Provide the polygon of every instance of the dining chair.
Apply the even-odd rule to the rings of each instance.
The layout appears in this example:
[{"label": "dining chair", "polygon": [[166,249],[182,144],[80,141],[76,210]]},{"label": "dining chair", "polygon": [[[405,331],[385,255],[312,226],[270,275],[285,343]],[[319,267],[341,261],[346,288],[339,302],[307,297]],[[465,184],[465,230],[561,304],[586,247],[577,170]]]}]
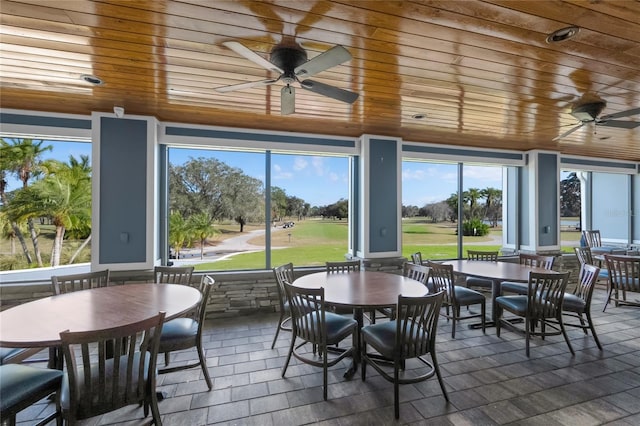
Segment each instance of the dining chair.
[{"label": "dining chair", "polygon": [[[519,253],[519,263],[525,266],[542,268],[548,270],[552,270],[555,260],[555,256],[549,256],[533,254]],[[528,284],[519,282],[504,281],[500,283],[500,294],[505,292],[514,293],[521,295],[526,295],[528,290]]]},{"label": "dining chair", "polygon": [[[310,289],[296,287],[286,282],[285,287],[288,297],[292,320],[292,336],[289,351],[282,372],[284,378],[292,355],[301,362],[318,367],[323,367],[323,398],[327,401],[328,391],[328,367],[335,365],[347,356],[352,356],[357,346],[357,323],[355,319],[333,313],[326,310],[324,295],[324,288]],[[327,346],[338,344],[349,336],[353,337],[351,346],[337,353],[327,351]],[[317,349],[311,353],[302,349],[308,342]],[[333,354],[330,360],[329,353]],[[299,338],[301,343],[296,342]],[[310,309],[311,305],[315,309]]]},{"label": "dining chair", "polygon": [[[16,414],[52,394],[59,392],[63,376],[63,371],[55,369],[39,368],[16,363],[0,365],[0,423],[12,426],[16,425]],[[61,414],[58,410],[39,421],[36,425],[45,425]]]},{"label": "dining chair", "polygon": [[180,284],[191,284],[192,276],[194,270],[193,266],[184,267],[164,266],[154,266],[154,282],[157,283]]},{"label": "dining chair", "polygon": [[602,312],[607,311],[605,310],[612,299],[617,307],[621,305],[640,306],[640,302],[627,299],[627,292],[640,292],[640,256],[612,255],[605,254],[604,256],[609,275],[609,289],[606,302]]},{"label": "dining chair", "polygon": [[[157,315],[141,321],[105,330],[78,332],[64,331],[60,333],[65,360],[66,370],[58,403],[62,418],[70,424],[74,424],[79,420],[101,415],[129,405],[138,404],[144,406],[144,416],[147,417],[150,407],[155,425],[162,425],[156,392],[156,362],[160,340],[160,334],[165,314],[161,312]],[[109,344],[115,347],[116,357],[108,357],[106,348]]]},{"label": "dining chair", "polygon": [[[216,285],[214,279],[208,275],[203,275],[200,284],[197,286],[202,296],[200,303],[195,311],[191,316],[177,318],[167,321],[163,324],[158,351],[159,354],[164,354],[165,362],[165,367],[158,370],[159,374],[164,374],[200,366],[210,391],[212,388],[212,384],[206,362],[205,352],[202,343],[202,333],[206,316],[206,310],[210,294]],[[171,352],[190,349],[195,347],[198,357],[198,361],[175,366],[169,367]]]},{"label": "dining chair", "polygon": [[412,262],[415,264],[419,265],[423,265],[424,263],[421,252],[420,253],[419,251],[412,254],[411,253]]},{"label": "dining chair", "polygon": [[292,283],[294,279],[293,263],[292,262],[273,268],[273,272],[274,274],[278,296],[279,310],[279,319],[274,338],[272,344],[271,349],[274,349],[280,330],[291,332],[291,328],[290,324],[291,320],[289,305],[284,284],[285,282]]},{"label": "dining chair", "polygon": [[581,246],[579,247],[574,247],[574,251],[579,262],[581,266],[585,264],[594,265],[599,267],[599,271],[598,278],[596,282],[601,281],[608,282],[608,270],[604,268],[599,264],[602,262],[599,262],[597,266],[596,263],[593,257],[590,247],[586,246]]},{"label": "dining chair", "polygon": [[[440,292],[422,297],[407,297],[399,296],[395,310],[399,316],[392,321],[369,325],[362,328],[361,333],[362,338],[361,357],[362,361],[361,370],[362,381],[366,381],[366,371],[367,365],[371,365],[382,377],[394,385],[394,408],[395,418],[399,420],[399,385],[415,383],[426,380],[436,375],[445,400],[449,400],[440,371],[436,356],[436,340],[438,319],[445,292]],[[411,374],[405,369],[406,361],[415,358],[427,367],[425,372],[422,367],[416,370],[417,374]],[[377,353],[367,352],[367,346],[373,348]],[[389,362],[393,363],[393,372],[389,371]],[[431,361],[427,360],[426,355],[430,355]]]},{"label": "dining chair", "polygon": [[[473,261],[497,262],[498,260],[499,251],[489,251],[471,250],[467,250],[467,259]],[[491,291],[492,287],[492,280],[488,279],[481,278],[475,277],[466,277],[466,286],[469,288],[473,287],[477,287]]]},{"label": "dining chair", "polygon": [[[537,336],[543,337],[562,334],[573,356],[574,352],[565,329],[562,316],[562,308],[569,272],[559,273],[542,273],[530,272],[526,295],[516,295],[500,296],[495,299],[498,310],[496,325],[496,333],[499,338],[502,325],[525,334],[526,346],[526,357],[530,356],[530,336]],[[503,317],[503,311],[507,311],[516,316],[524,319],[524,330]],[[540,324],[540,331],[536,331],[534,326]],[[547,327],[551,328],[550,332]]]},{"label": "dining chair", "polygon": [[[404,261],[402,274],[403,276],[417,281],[423,284],[428,291],[433,292],[433,285],[429,281],[431,269],[424,265],[420,265]],[[394,319],[396,316],[396,306],[385,308],[379,308],[377,311],[383,315],[382,318],[387,318]],[[372,316],[371,324],[375,324],[377,318]]]},{"label": "dining chair", "polygon": [[[357,272],[361,270],[361,262],[358,260],[350,260],[348,261],[328,261],[325,265],[327,273],[342,273]],[[343,315],[353,315],[353,308],[343,307],[345,306],[333,305],[328,303],[327,306],[332,312]],[[375,311],[368,312],[370,321],[375,322]]]},{"label": "dining chair", "polygon": [[100,271],[68,275],[58,275],[51,276],[52,291],[54,295],[64,294],[75,291],[85,290],[93,288],[107,287],[110,282],[110,273],[109,269]]},{"label": "dining chair", "polygon": [[[590,330],[598,348],[602,351],[602,347],[597,336],[591,314],[591,301],[595,284],[598,279],[600,267],[586,263],[581,265],[578,282],[573,292],[565,294],[562,309],[565,316],[568,316],[579,319],[579,323],[573,322],[564,322],[564,326],[569,326],[581,328],[587,336],[589,330]],[[583,315],[586,316],[586,325]]]},{"label": "dining chair", "polygon": [[[439,292],[444,292],[443,303],[446,314],[440,313],[448,319],[452,319],[452,338],[455,338],[456,326],[457,321],[467,319],[480,317],[483,334],[485,330],[486,297],[481,293],[471,289],[461,286],[456,286],[453,265],[443,264],[431,261],[426,261],[426,265],[431,268],[431,272],[430,276],[434,286],[434,291]],[[481,307],[481,314],[475,314],[471,313],[464,316],[461,315],[461,306],[477,305],[478,303]]]}]

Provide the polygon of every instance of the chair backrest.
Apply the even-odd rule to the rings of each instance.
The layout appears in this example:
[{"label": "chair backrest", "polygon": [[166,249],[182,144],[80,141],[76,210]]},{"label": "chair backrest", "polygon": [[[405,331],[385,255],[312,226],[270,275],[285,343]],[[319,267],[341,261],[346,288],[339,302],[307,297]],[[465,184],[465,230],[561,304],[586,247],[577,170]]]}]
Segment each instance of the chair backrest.
[{"label": "chair backrest", "polygon": [[353,260],[351,261],[344,261],[330,262],[326,262],[326,271],[329,273],[334,273],[355,272],[361,270],[361,262],[358,260]]},{"label": "chair backrest", "polygon": [[523,265],[551,270],[553,266],[555,260],[555,256],[547,256],[532,254],[528,254],[521,253],[519,256],[519,264]]},{"label": "chair backrest", "polygon": [[413,279],[420,282],[427,287],[431,269],[427,266],[421,265],[405,262],[403,265],[403,276]]},{"label": "chair backrest", "polygon": [[552,318],[557,316],[559,311],[561,312],[564,295],[568,281],[569,272],[559,273],[542,273],[530,272],[528,284],[527,302],[527,318]]},{"label": "chair backrest", "polygon": [[437,327],[439,312],[443,302],[444,293],[440,291],[434,294],[421,297],[407,297],[399,296],[397,307],[395,353],[402,359],[408,359],[424,355],[433,351],[437,332]]},{"label": "chair backrest", "polygon": [[586,264],[593,265],[594,263],[591,250],[590,247],[585,246],[583,247],[574,247],[574,251],[579,262],[582,265]]},{"label": "chair backrest", "polygon": [[595,284],[599,277],[600,267],[586,263],[581,265],[577,286],[574,291],[575,295],[582,298],[586,304],[587,312],[590,305]]},{"label": "chair backrest", "polygon": [[88,273],[68,275],[51,276],[52,291],[54,295],[56,295],[93,288],[106,287],[109,285],[110,276],[110,272],[107,268],[106,270]]},{"label": "chair backrest", "polygon": [[440,263],[427,260],[426,265],[431,269],[430,276],[435,292],[444,292],[443,299],[443,303],[448,304],[455,304],[455,290],[454,292],[455,281],[453,265],[442,264]]},{"label": "chair backrest", "polygon": [[583,238],[588,247],[602,247],[601,235],[599,230],[583,230],[582,233]]},{"label": "chair backrest", "polygon": [[421,252],[416,252],[412,254],[411,253],[412,262],[415,264],[419,265],[423,265],[424,264]]},{"label": "chair backrest", "polygon": [[184,284],[191,284],[192,274],[194,270],[194,266],[184,267],[162,266],[156,266],[154,269],[154,282],[157,283]]},{"label": "chair backrest", "polygon": [[[160,335],[165,313],[161,312],[157,315],[138,322],[105,330],[76,332],[64,331],[60,333],[69,382],[69,409],[65,417],[72,419],[82,419],[106,413],[122,407],[144,401],[151,392],[155,393],[156,363]],[[112,358],[113,354],[122,354]],[[109,347],[115,348],[112,352]]]},{"label": "chair backrest", "polygon": [[610,255],[606,254],[604,255],[607,266],[609,278],[609,285],[613,288],[619,290],[627,290],[636,292],[640,291],[640,256]]},{"label": "chair backrest", "polygon": [[196,310],[195,314],[195,318],[198,322],[198,333],[197,339],[199,340],[202,333],[203,326],[206,316],[208,303],[211,292],[217,287],[217,283],[215,282],[214,278],[209,275],[203,275],[200,283],[198,287],[202,295],[202,299]]},{"label": "chair backrest", "polygon": [[280,312],[284,312],[285,308],[285,302],[287,302],[287,294],[285,288],[285,283],[293,283],[294,279],[294,274],[293,265],[291,262],[286,264],[273,268],[273,271],[276,282],[278,294],[279,303],[280,307]]},{"label": "chair backrest", "polygon": [[292,328],[295,335],[309,342],[321,345],[326,345],[325,307],[324,294],[324,288],[314,289],[303,288],[294,286],[292,284],[285,282],[285,288],[288,298],[291,315]]},{"label": "chair backrest", "polygon": [[467,250],[468,260],[487,261],[498,262],[498,257],[499,251],[487,251],[471,250]]}]

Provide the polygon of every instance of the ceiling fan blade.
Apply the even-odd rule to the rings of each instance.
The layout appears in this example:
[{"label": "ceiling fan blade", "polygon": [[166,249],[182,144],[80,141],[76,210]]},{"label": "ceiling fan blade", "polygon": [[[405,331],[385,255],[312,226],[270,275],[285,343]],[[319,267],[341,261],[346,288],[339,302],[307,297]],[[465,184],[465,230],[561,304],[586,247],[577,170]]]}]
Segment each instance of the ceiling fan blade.
[{"label": "ceiling fan blade", "polygon": [[276,83],[279,79],[270,79],[252,82],[243,83],[232,85],[215,88],[216,91],[223,93],[240,90],[246,89],[254,87],[270,85]]},{"label": "ceiling fan blade", "polygon": [[352,58],[350,53],[343,47],[339,45],[337,45],[326,51],[306,62],[300,65],[294,69],[294,73],[298,76],[303,77],[308,77],[335,66],[347,61]]},{"label": "ceiling fan blade", "polygon": [[596,123],[598,126],[607,127],[627,129],[633,129],[640,126],[640,122],[631,121],[615,120],[601,120]]},{"label": "ceiling fan blade", "polygon": [[284,72],[279,67],[264,58],[240,43],[233,41],[227,41],[222,43],[223,45],[249,60],[269,70],[282,74]]},{"label": "ceiling fan blade", "polygon": [[289,115],[295,113],[295,87],[288,85],[281,88],[281,115]]},{"label": "ceiling fan blade", "polygon": [[325,96],[344,102],[351,104],[357,100],[359,96],[357,93],[338,88],[330,85],[311,80],[305,80],[300,82],[302,88],[321,95]]},{"label": "ceiling fan blade", "polygon": [[620,118],[638,114],[640,114],[640,108],[636,108],[625,111],[623,111],[616,113],[612,114],[601,117],[601,121],[607,121],[605,120]]},{"label": "ceiling fan blade", "polygon": [[552,141],[556,141],[565,137],[576,131],[582,127],[583,127],[585,123],[582,123],[580,124],[566,132],[561,135],[557,136],[556,138],[552,139]]}]

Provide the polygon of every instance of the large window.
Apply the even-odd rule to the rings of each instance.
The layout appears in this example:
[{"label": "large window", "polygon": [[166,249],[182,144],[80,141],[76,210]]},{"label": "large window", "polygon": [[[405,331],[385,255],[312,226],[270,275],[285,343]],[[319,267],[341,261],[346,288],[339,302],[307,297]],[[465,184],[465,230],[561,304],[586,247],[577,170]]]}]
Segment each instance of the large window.
[{"label": "large window", "polygon": [[[487,250],[498,250],[502,245],[502,166],[490,166],[464,165],[460,176],[459,164],[410,161],[404,161],[402,178],[403,256],[410,257],[411,253],[420,251],[425,259],[449,259],[458,257],[458,247],[459,199],[462,204],[463,251],[462,256],[466,257],[466,249]],[[459,194],[460,179],[462,179],[462,194]]]},{"label": "large window", "polygon": [[348,221],[348,158],[297,154],[273,154],[267,153],[171,148],[169,152],[169,234],[170,256],[173,264],[194,264],[197,270],[221,270],[262,269],[289,262],[299,266],[321,265],[328,260],[343,259],[347,249]]},{"label": "large window", "polygon": [[85,263],[91,260],[90,240],[91,232],[91,143],[23,138],[0,138],[0,221],[2,232],[0,239],[0,270],[11,270],[53,266],[74,263]]},{"label": "large window", "polygon": [[581,218],[582,214],[581,195],[581,184],[578,175],[579,172],[563,170],[560,175],[560,228],[561,250],[565,252],[573,253],[573,248],[580,245],[581,229],[582,229]]}]

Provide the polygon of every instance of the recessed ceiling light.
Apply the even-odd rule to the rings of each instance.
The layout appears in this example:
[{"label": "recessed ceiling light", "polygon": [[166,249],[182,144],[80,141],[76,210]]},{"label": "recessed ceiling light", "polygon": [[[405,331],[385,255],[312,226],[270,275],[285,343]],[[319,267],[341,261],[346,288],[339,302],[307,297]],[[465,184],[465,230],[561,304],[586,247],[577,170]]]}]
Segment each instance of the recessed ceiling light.
[{"label": "recessed ceiling light", "polygon": [[555,31],[546,37],[546,43],[555,43],[564,41],[569,39],[575,36],[580,30],[580,28],[576,26],[572,26],[564,28]]},{"label": "recessed ceiling light", "polygon": [[102,85],[104,84],[103,80],[96,76],[92,75],[81,75],[81,80],[94,85]]},{"label": "recessed ceiling light", "polygon": [[426,114],[415,114],[411,116],[413,117],[411,118],[418,120],[422,120],[426,118]]}]

